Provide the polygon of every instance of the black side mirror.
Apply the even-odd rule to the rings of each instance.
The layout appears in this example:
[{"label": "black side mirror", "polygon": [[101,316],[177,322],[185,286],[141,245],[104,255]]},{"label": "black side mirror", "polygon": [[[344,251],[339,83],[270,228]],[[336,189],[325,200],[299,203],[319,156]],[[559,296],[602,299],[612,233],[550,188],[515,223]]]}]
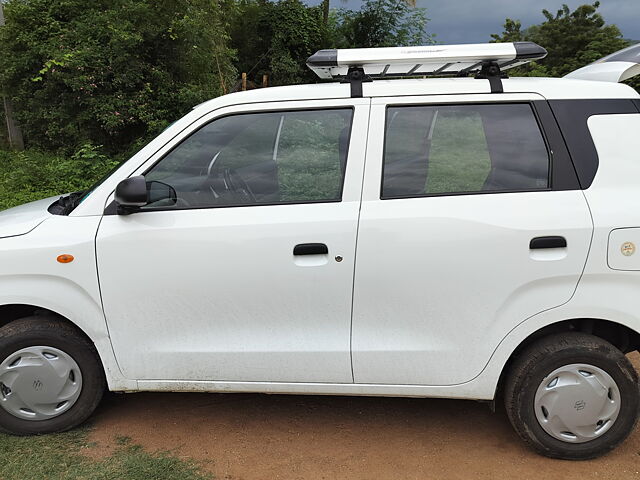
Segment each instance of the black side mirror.
[{"label": "black side mirror", "polygon": [[142,206],[146,205],[148,202],[148,193],[146,179],[142,176],[134,176],[121,181],[117,186],[115,192],[115,199],[118,209],[118,214],[128,214],[138,210]]},{"label": "black side mirror", "polygon": [[117,213],[120,215],[127,215],[139,211],[141,207],[148,205],[151,207],[164,207],[176,205],[177,199],[177,195],[175,189],[171,186],[162,182],[156,181],[147,182],[143,176],[137,176],[123,180],[117,185],[115,193],[115,201],[117,205]]}]

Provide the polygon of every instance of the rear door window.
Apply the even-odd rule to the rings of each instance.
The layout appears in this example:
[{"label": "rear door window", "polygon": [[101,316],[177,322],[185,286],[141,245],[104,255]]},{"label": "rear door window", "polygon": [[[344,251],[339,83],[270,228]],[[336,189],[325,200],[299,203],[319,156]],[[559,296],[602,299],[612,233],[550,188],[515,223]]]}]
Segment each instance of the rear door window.
[{"label": "rear door window", "polygon": [[474,193],[542,190],[549,188],[550,159],[547,147],[530,104],[499,104],[495,105],[404,106],[388,107],[386,121],[382,198],[401,198],[406,197]]}]

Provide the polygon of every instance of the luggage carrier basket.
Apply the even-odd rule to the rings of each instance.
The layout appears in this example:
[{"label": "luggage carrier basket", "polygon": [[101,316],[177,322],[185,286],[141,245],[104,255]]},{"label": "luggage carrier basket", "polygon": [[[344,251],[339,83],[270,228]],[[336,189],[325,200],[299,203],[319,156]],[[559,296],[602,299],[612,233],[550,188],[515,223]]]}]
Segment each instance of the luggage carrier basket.
[{"label": "luggage carrier basket", "polygon": [[426,46],[320,50],[307,59],[307,64],[321,79],[348,82],[352,84],[352,96],[362,96],[362,83],[375,79],[409,77],[436,76],[465,76],[474,75],[478,78],[489,79],[492,92],[502,92],[501,78],[506,77],[504,70],[544,58],[548,54],[544,48],[532,42],[514,42],[512,43],[499,43],[456,45],[438,45]]}]

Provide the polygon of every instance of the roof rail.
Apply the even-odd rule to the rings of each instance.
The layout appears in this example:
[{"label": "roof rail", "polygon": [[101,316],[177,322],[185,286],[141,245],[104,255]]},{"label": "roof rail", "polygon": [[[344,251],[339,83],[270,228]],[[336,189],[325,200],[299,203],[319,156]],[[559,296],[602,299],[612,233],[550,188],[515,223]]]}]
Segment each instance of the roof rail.
[{"label": "roof rail", "polygon": [[415,77],[420,76],[466,76],[474,74],[479,78],[490,79],[492,91],[501,91],[500,78],[505,77],[503,70],[544,58],[547,54],[547,50],[532,42],[501,43],[399,47],[320,50],[307,59],[307,64],[321,79],[338,80],[358,83],[352,90],[352,96],[362,95],[361,82],[379,78]]}]

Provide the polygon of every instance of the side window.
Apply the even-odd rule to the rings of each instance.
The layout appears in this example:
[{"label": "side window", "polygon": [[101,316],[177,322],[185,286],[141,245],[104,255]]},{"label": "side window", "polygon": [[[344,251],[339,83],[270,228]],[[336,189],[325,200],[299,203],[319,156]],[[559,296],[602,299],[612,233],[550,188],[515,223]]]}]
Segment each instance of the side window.
[{"label": "side window", "polygon": [[386,198],[499,191],[511,191],[545,189],[549,187],[549,158],[548,151],[531,106],[527,104],[496,104],[488,105],[430,106],[411,106],[391,107],[387,109],[382,192],[382,199]]},{"label": "side window", "polygon": [[202,208],[216,206],[248,205],[337,201],[341,199],[353,109],[331,109],[325,110],[254,113],[222,117],[202,127],[170,152],[145,175],[148,184],[156,188],[171,188],[176,191],[170,203],[165,200],[150,204],[144,209],[165,208]]}]

